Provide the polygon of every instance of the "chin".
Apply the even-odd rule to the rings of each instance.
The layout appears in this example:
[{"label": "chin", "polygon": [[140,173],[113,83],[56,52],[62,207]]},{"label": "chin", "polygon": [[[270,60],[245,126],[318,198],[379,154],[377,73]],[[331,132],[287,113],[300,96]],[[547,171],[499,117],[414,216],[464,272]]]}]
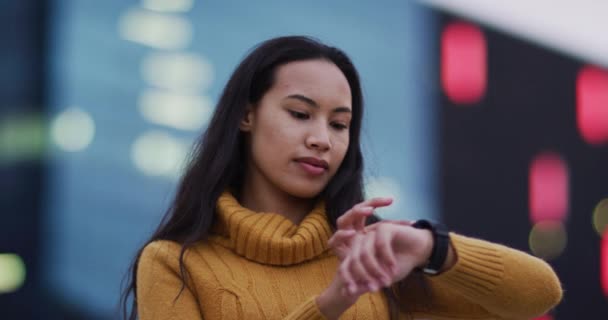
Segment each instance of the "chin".
[{"label": "chin", "polygon": [[317,197],[322,191],[327,184],[313,184],[309,182],[307,185],[294,185],[288,186],[282,190],[284,190],[292,196],[297,198],[306,199],[311,199]]}]

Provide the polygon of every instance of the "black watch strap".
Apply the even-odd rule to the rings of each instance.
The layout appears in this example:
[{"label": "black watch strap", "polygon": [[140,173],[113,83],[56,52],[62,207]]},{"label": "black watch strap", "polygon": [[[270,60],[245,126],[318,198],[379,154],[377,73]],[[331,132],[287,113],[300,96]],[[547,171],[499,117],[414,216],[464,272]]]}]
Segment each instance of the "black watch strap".
[{"label": "black watch strap", "polygon": [[422,271],[427,274],[434,275],[438,273],[444,264],[447,257],[449,246],[449,232],[445,226],[439,223],[434,223],[427,220],[418,220],[411,226],[420,229],[426,229],[432,232],[434,240],[434,245],[427,265],[422,268]]}]

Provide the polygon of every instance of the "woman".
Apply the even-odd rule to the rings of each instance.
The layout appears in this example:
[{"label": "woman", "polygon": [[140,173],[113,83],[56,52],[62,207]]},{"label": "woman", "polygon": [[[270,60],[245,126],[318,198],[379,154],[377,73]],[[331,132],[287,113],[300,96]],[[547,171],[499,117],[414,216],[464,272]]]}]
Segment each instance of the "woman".
[{"label": "woman", "polygon": [[359,142],[363,110],[363,101],[357,71],[343,52],[308,38],[295,36],[271,39],[258,46],[241,62],[227,83],[210,124],[198,144],[171,206],[157,231],[139,252],[131,271],[131,282],[126,293],[133,293],[132,319],[139,315],[140,319],[336,319],[340,317],[358,319],[395,319],[410,316],[434,319],[525,319],[542,314],[561,300],[560,284],[552,269],[542,261],[519,251],[452,233],[448,235],[428,223],[380,222],[372,215],[374,208],[390,205],[392,200],[380,198],[363,201],[362,179],[363,163]]}]

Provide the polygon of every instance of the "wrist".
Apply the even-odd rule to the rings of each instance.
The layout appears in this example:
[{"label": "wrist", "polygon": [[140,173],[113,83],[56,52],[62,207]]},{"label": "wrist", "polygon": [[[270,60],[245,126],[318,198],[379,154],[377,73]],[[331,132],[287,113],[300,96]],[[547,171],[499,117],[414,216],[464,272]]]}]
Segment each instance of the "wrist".
[{"label": "wrist", "polygon": [[430,232],[432,236],[432,241],[431,239],[432,247],[430,255],[427,261],[426,265],[421,268],[424,273],[431,275],[435,275],[439,273],[443,270],[450,251],[451,244],[450,243],[449,233],[446,227],[439,223],[434,223],[423,219],[415,222],[412,226],[417,229],[425,230]]},{"label": "wrist", "polygon": [[351,306],[356,302],[356,297],[353,298],[345,297],[339,292],[336,292],[332,286],[330,286],[316,298],[316,303],[319,310],[323,315],[326,319],[331,320],[337,319]]},{"label": "wrist", "polygon": [[455,265],[457,261],[457,256],[455,251],[453,247],[449,241],[448,253],[447,254],[446,260],[442,267],[440,271],[441,272],[447,271]]},{"label": "wrist", "polygon": [[431,231],[426,229],[417,229],[417,230],[421,236],[423,245],[420,247],[422,248],[417,266],[418,268],[422,268],[429,264],[430,257],[431,258],[434,246],[434,237]]}]

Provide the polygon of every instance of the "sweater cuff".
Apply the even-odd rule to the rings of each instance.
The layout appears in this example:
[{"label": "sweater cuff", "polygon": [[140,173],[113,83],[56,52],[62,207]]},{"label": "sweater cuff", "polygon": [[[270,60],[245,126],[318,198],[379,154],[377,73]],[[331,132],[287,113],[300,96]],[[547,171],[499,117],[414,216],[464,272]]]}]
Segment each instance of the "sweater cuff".
[{"label": "sweater cuff", "polygon": [[320,310],[316,302],[317,294],[307,300],[292,311],[284,320],[327,320]]},{"label": "sweater cuff", "polygon": [[448,284],[473,301],[478,298],[491,294],[502,281],[504,272],[504,265],[500,253],[495,249],[486,245],[480,240],[459,235],[454,233],[450,233],[450,240],[457,258],[456,264],[446,271],[436,276],[429,277],[431,282],[437,281]]}]

